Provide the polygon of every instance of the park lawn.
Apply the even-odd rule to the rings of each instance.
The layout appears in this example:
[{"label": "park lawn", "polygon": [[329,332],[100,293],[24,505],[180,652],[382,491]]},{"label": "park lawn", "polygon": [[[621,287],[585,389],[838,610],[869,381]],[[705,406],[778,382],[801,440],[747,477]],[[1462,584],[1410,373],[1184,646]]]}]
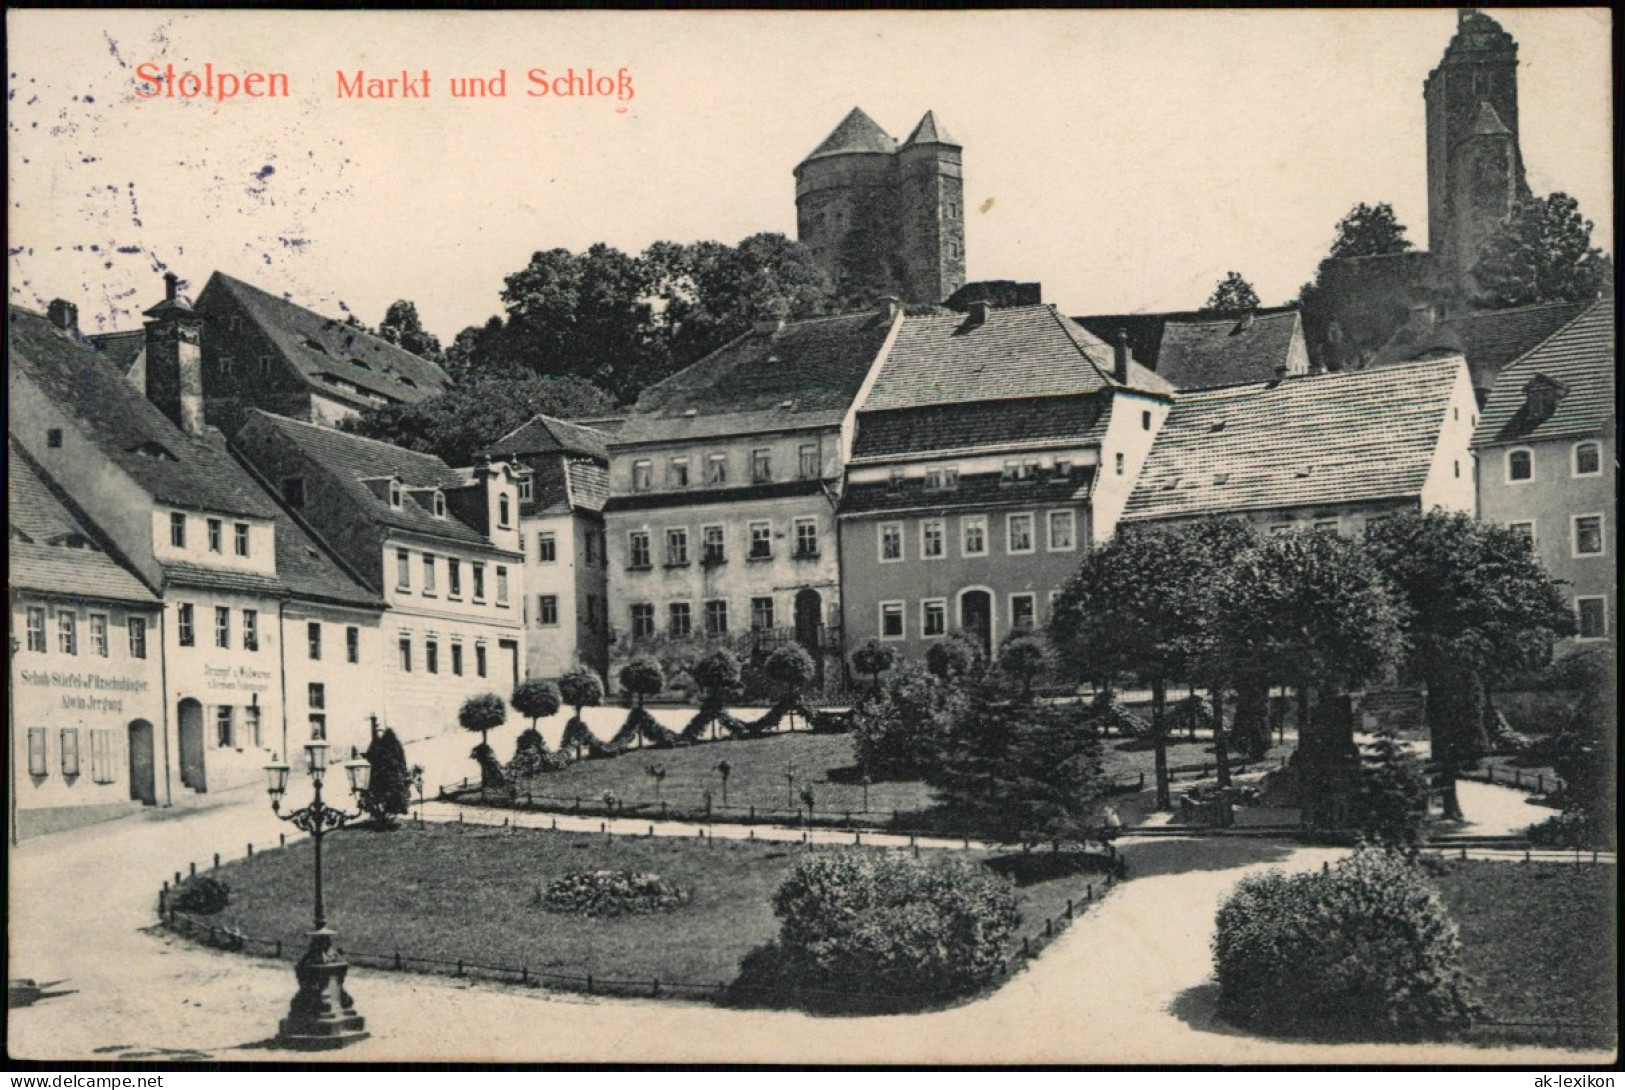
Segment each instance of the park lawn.
[{"label": "park lawn", "polygon": [[[355,828],[324,840],[327,912],[339,946],[369,966],[396,954],[498,968],[594,977],[598,981],[661,981],[666,989],[726,984],[736,977],[742,957],[778,935],[770,899],[803,848],[788,843],[747,840],[655,838],[457,825],[408,826],[384,833]],[[207,921],[261,940],[280,940],[289,959],[303,950],[310,921],[312,846],[303,841],[228,864],[211,873],[230,884],[229,907]],[[691,892],[692,901],[675,912],[596,919],[544,911],[538,901],[550,882],[571,872],[601,868],[659,874]],[[1069,898],[1081,910],[1091,883],[1097,898],[1106,892],[1101,873],[1050,872],[1039,852],[1024,860],[974,851],[964,854],[1016,875],[1023,921],[1012,944],[1012,962],[1024,936],[1043,935],[1045,917],[1063,918]]]},{"label": "park lawn", "polygon": [[1437,864],[1434,880],[1460,931],[1465,968],[1478,982],[1477,992],[1488,1020],[1500,1023],[1548,1023],[1589,1024],[1598,1028],[1564,1029],[1554,1025],[1483,1025],[1474,1030],[1474,1037],[1508,1043],[1523,1042],[1575,1046],[1612,1043],[1617,1022],[1618,940],[1616,916],[1617,868],[1606,865],[1465,861],[1454,860]]}]

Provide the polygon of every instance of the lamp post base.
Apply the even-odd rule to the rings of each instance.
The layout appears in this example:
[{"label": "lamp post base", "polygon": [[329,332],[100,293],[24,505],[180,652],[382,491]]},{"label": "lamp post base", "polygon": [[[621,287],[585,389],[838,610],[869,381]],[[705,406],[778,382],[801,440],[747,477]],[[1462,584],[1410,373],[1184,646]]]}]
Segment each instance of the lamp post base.
[{"label": "lamp post base", "polygon": [[332,947],[333,931],[324,928],[311,932],[311,944],[295,968],[300,987],[291,1004],[288,1016],[281,1021],[276,1041],[283,1047],[302,1050],[328,1050],[341,1048],[368,1038],[364,1017],[358,1014],[344,984],[349,965]]}]

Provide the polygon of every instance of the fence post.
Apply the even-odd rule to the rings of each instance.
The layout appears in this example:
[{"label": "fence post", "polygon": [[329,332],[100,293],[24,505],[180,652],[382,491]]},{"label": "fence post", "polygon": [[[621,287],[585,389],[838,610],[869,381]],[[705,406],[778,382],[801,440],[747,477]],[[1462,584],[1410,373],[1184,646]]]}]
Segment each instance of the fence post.
[{"label": "fence post", "polygon": [[397,948],[394,954],[394,968],[398,971],[403,968],[402,957],[400,952]]},{"label": "fence post", "polygon": [[1093,885],[1091,883],[1086,885],[1086,902],[1092,902],[1093,898]]},{"label": "fence post", "polygon": [[528,985],[529,983],[529,978],[528,967],[521,967],[521,983]]},{"label": "fence post", "polygon": [[460,957],[456,962],[456,976],[461,977],[464,975],[463,961]]},{"label": "fence post", "polygon": [[1046,917],[1045,922],[1045,935],[1047,938],[1053,936],[1052,918]]},{"label": "fence post", "polygon": [[275,956],[280,959],[283,953],[282,939],[277,939],[275,942]]},{"label": "fence post", "polygon": [[251,842],[247,844],[247,858],[252,858],[254,853],[254,848]]},{"label": "fence post", "polygon": [[173,884],[178,888],[182,881],[181,872],[177,870],[174,874]]},{"label": "fence post", "polygon": [[1464,845],[1460,851],[1460,858],[1464,861],[1468,859],[1468,854],[1467,849]]},{"label": "fence post", "polygon": [[1067,898],[1067,905],[1066,914],[1068,919],[1073,918],[1074,907],[1072,898]]},{"label": "fence post", "polygon": [[756,818],[756,809],[754,805],[751,805],[749,811],[749,821],[754,822]]},{"label": "fence post", "polygon": [[586,989],[588,994],[592,994],[594,990],[594,982],[592,974],[589,972],[586,979]]},{"label": "fence post", "polygon": [[1531,860],[1531,855],[1530,850],[1527,846],[1525,849],[1523,862],[1528,864]]},{"label": "fence post", "polygon": [[1537,788],[1539,792],[1543,794],[1545,793],[1544,779],[1544,773],[1539,773],[1537,776]]},{"label": "fence post", "polygon": [[652,838],[654,835],[654,827],[651,823],[648,828],[648,837]]},{"label": "fence post", "polygon": [[285,848],[286,844],[286,833],[279,833],[279,846]]},{"label": "fence post", "polygon": [[195,862],[191,862],[189,865],[189,871],[190,877],[195,878],[197,873],[197,866]]},{"label": "fence post", "polygon": [[658,978],[653,979],[652,997],[658,997],[660,993],[660,982]]},{"label": "fence post", "polygon": [[213,854],[213,862],[212,869],[218,869],[220,865],[220,853],[217,852]]}]

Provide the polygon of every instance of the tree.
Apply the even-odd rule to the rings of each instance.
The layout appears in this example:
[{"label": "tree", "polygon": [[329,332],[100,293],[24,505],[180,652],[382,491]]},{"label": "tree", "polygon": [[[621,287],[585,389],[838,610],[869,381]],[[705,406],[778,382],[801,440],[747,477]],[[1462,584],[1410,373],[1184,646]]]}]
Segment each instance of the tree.
[{"label": "tree", "polygon": [[683,732],[685,737],[696,739],[702,736],[706,726],[710,726],[715,737],[717,723],[723,716],[727,699],[740,691],[742,675],[740,662],[733,652],[725,648],[717,648],[697,660],[688,672],[700,692],[700,712]]},{"label": "tree", "polygon": [[1600,249],[1591,246],[1592,222],[1581,215],[1576,200],[1558,191],[1545,198],[1531,197],[1518,202],[1502,225],[1484,241],[1472,272],[1479,306],[1501,308],[1556,301],[1581,302],[1595,299],[1612,284],[1612,264]]},{"label": "tree", "polygon": [[632,658],[620,669],[619,678],[622,688],[636,697],[636,708],[643,709],[646,697],[657,695],[665,688],[665,675],[659,661],[648,655],[642,654]]},{"label": "tree", "polygon": [[1373,842],[1394,850],[1414,851],[1427,807],[1428,782],[1420,763],[1388,725],[1379,730],[1364,763],[1357,803],[1361,831]]},{"label": "tree", "polygon": [[1336,225],[1337,234],[1328,256],[1332,259],[1378,256],[1403,252],[1412,249],[1412,243],[1405,237],[1407,228],[1397,221],[1391,205],[1386,201],[1371,206],[1361,201]]},{"label": "tree", "polygon": [[390,305],[377,331],[379,337],[425,359],[437,362],[444,362],[445,356],[439,339],[423,329],[415,303],[402,299]]},{"label": "tree", "polygon": [[957,686],[921,669],[916,663],[904,661],[890,673],[874,698],[862,702],[853,710],[852,725],[854,752],[862,772],[876,779],[909,779],[922,777],[935,766],[951,725],[962,707],[964,699]]},{"label": "tree", "polygon": [[1216,317],[1237,317],[1260,306],[1260,299],[1252,286],[1239,272],[1231,271],[1217,285],[1202,309],[1204,314]]},{"label": "tree", "polygon": [[926,665],[928,670],[940,679],[951,682],[973,676],[978,673],[984,664],[981,644],[972,636],[962,631],[956,631],[929,646],[926,655]]},{"label": "tree", "polygon": [[394,816],[409,813],[413,779],[402,745],[392,729],[386,728],[374,737],[364,755],[371,769],[367,790],[360,795],[360,807],[371,816],[376,827],[382,829],[391,827]]},{"label": "tree", "polygon": [[535,678],[523,681],[516,686],[510,698],[510,704],[517,712],[531,720],[531,729],[535,729],[536,720],[556,714],[562,705],[559,687],[550,681]]},{"label": "tree", "polygon": [[373,406],[340,424],[342,430],[436,456],[455,466],[472,464],[480,450],[524,424],[538,413],[564,418],[602,415],[612,411],[609,400],[587,381],[574,377],[480,381],[454,388],[414,404]]},{"label": "tree", "polygon": [[1427,716],[1434,756],[1444,781],[1446,817],[1461,818],[1453,778],[1463,763],[1481,755],[1486,744],[1485,691],[1493,677],[1538,668],[1550,660],[1554,638],[1574,632],[1574,621],[1562,597],[1525,539],[1509,530],[1481,522],[1465,514],[1435,510],[1425,514],[1409,513],[1373,522],[1367,529],[1365,548],[1406,605],[1405,633],[1410,645],[1409,666],[1428,684]]},{"label": "tree", "polygon": [[1019,680],[1021,684],[1020,698],[1024,702],[1031,701],[1033,681],[1047,667],[1048,653],[1042,640],[1030,635],[1019,635],[1006,640],[1000,649],[999,664],[1001,669]]},{"label": "tree", "polygon": [[810,654],[801,645],[792,643],[777,649],[769,655],[763,667],[764,674],[781,689],[783,702],[798,703],[806,687],[816,677],[816,666]]},{"label": "tree", "polygon": [[[561,699],[575,710],[566,730],[567,737],[575,739],[576,758],[580,759],[588,734],[581,717],[585,706],[596,706],[602,702],[604,695],[603,683],[595,672],[578,666],[562,675],[558,683]],[[569,741],[561,738],[561,749],[569,747]]]},{"label": "tree", "polygon": [[872,693],[878,695],[880,688],[880,675],[893,668],[898,658],[894,648],[870,638],[852,653],[852,668],[860,674],[870,676],[873,680]]},{"label": "tree", "polygon": [[464,701],[459,712],[459,722],[463,729],[481,734],[481,743],[470,753],[481,768],[482,786],[490,787],[500,786],[503,781],[502,767],[488,743],[488,731],[502,726],[506,719],[506,707],[501,697],[493,692],[471,696]]},{"label": "tree", "polygon": [[1612,671],[1608,659],[1601,652],[1572,652],[1548,673],[1566,674],[1573,702],[1556,717],[1542,747],[1562,782],[1560,794],[1563,813],[1553,820],[1563,846],[1612,847],[1617,837],[1616,770],[1617,716],[1614,709]]}]

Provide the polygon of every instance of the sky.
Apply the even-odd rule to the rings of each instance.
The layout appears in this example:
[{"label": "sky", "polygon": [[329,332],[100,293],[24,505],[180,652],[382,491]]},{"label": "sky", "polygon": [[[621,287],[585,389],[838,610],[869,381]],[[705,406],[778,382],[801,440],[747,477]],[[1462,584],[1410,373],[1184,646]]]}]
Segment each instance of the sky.
[{"label": "sky", "polygon": [[[1194,309],[1230,269],[1249,277],[1267,306],[1292,298],[1330,246],[1336,222],[1358,201],[1390,201],[1418,247],[1427,245],[1422,84],[1456,29],[1454,9],[1386,11],[1022,11],[846,13],[341,12],[40,10],[7,11],[10,301],[39,309],[58,296],[77,303],[86,332],[135,328],[173,269],[194,295],[216,268],[337,318],[350,313],[375,326],[392,300],[408,298],[443,341],[500,311],[503,280],[541,250],[605,242],[633,253],[658,240],[735,242],[759,231],[795,232],[793,167],[857,104],[901,140],[929,108],[964,147],[968,278],[1041,281],[1045,300],[1072,314]],[[1521,145],[1532,190],[1569,192],[1596,226],[1593,242],[1612,251],[1611,23],[1604,9],[1493,11],[1520,44]],[[142,64],[187,71],[285,73],[286,98],[140,98]],[[583,72],[628,78],[633,96],[530,96],[529,70]],[[428,70],[427,98],[340,98],[338,78],[419,76]],[[506,97],[452,98],[452,77],[492,77],[506,71]]]}]

